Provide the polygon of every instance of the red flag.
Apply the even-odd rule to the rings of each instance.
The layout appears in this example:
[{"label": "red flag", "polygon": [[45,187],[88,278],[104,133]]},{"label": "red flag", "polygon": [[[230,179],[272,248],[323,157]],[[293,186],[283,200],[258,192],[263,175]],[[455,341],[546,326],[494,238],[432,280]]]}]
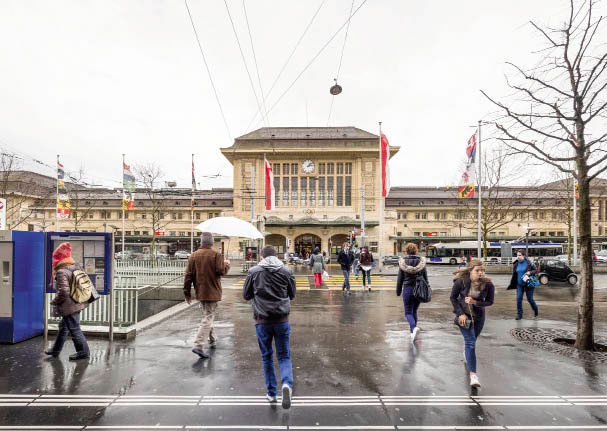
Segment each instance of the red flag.
[{"label": "red flag", "polygon": [[390,183],[389,160],[390,156],[389,149],[389,143],[387,137],[383,134],[381,134],[381,145],[380,149],[381,153],[381,162],[382,184],[382,197],[386,197],[389,192],[390,188]]},{"label": "red flag", "polygon": [[270,163],[264,157],[265,167],[265,206],[266,210],[275,210],[275,194],[273,174],[272,168]]}]

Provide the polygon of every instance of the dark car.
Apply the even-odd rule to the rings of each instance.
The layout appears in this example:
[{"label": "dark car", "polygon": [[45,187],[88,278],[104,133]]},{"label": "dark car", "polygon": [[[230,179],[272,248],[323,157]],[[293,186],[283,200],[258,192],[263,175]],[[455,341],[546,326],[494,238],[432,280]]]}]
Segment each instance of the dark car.
[{"label": "dark car", "polygon": [[383,257],[383,265],[387,266],[394,265],[398,265],[399,263],[399,256],[388,255]]},{"label": "dark car", "polygon": [[578,281],[578,277],[570,267],[566,263],[556,259],[541,259],[537,262],[538,268],[537,277],[540,284],[545,285],[550,281],[555,281],[566,282],[572,285],[576,285]]}]

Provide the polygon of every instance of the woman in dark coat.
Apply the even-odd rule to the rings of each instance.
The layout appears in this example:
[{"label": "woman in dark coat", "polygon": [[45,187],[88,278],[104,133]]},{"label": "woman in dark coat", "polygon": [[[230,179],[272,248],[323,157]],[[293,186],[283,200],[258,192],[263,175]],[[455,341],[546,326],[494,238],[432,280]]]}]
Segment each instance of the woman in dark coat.
[{"label": "woman in dark coat", "polygon": [[363,290],[364,291],[366,287],[365,276],[368,283],[368,290],[371,291],[371,271],[373,264],[374,260],[373,256],[371,252],[369,252],[368,247],[364,246],[366,247],[362,247],[359,259],[359,266],[362,272]]},{"label": "woman in dark coat", "polygon": [[493,305],[495,288],[490,279],[486,278],[481,260],[472,260],[465,268],[458,270],[455,274],[454,283],[450,297],[454,310],[456,323],[464,338],[465,344],[464,356],[469,370],[471,387],[481,387],[476,371],[476,355],[475,350],[476,342],[485,324],[485,307]]},{"label": "woman in dark coat", "polygon": [[403,295],[404,310],[405,316],[410,326],[410,332],[411,342],[415,341],[419,328],[417,325],[418,321],[417,313],[420,303],[418,299],[413,296],[413,291],[416,284],[416,277],[421,276],[428,282],[427,271],[425,267],[426,262],[424,258],[417,256],[418,248],[416,244],[412,243],[408,243],[405,247],[406,257],[399,259],[399,270],[397,282],[397,296]]},{"label": "woman in dark coat", "polygon": [[539,313],[539,309],[533,297],[535,287],[531,286],[527,286],[526,277],[533,276],[538,272],[534,264],[530,262],[526,256],[524,251],[519,250],[517,253],[517,260],[514,262],[512,275],[508,290],[517,289],[516,301],[517,307],[517,315],[516,320],[522,319],[523,313],[522,301],[524,292],[526,294],[527,300],[534,312],[535,318],[537,318]]},{"label": "woman in dark coat", "polygon": [[56,313],[62,317],[55,342],[52,349],[45,351],[45,354],[54,357],[58,357],[63,347],[68,335],[71,335],[72,340],[77,352],[69,357],[70,360],[88,359],[90,355],[89,347],[80,327],[80,312],[88,306],[88,302],[84,303],[77,303],[70,297],[73,272],[77,269],[82,269],[75,262],[71,256],[71,245],[69,242],[61,243],[53,253],[53,272],[57,294],[51,303]]}]

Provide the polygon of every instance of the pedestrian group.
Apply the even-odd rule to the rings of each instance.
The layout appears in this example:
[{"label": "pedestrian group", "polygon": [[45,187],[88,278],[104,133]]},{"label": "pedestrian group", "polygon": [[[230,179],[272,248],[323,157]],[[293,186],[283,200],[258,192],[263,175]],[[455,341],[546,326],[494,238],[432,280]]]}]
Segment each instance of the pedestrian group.
[{"label": "pedestrian group", "polygon": [[[290,327],[289,323],[290,305],[296,294],[296,285],[293,273],[277,256],[273,246],[265,246],[261,251],[262,260],[248,272],[243,288],[243,298],[251,302],[267,390],[266,397],[270,403],[277,403],[278,388],[273,359],[273,344],[275,345],[281,380],[280,390],[283,408],[289,408],[291,404],[293,381],[292,361],[290,355]],[[217,339],[214,327],[214,320],[222,294],[221,278],[229,271],[230,261],[212,248],[214,243],[212,234],[204,232],[201,236],[201,247],[190,256],[184,276],[184,296],[189,305],[192,301],[191,287],[193,286],[201,314],[201,319],[192,351],[203,360],[211,357],[205,350],[205,342],[211,350],[216,347]],[[485,308],[494,304],[495,287],[485,275],[483,264],[480,260],[471,259],[468,263],[460,266],[455,275],[450,298],[455,316],[454,321],[464,340],[463,357],[469,371],[471,387],[481,387],[477,374],[476,343],[483,329],[486,317]],[[88,301],[79,302],[74,299],[74,280],[83,270],[71,257],[71,244],[67,242],[61,244],[53,253],[53,277],[57,294],[51,303],[54,315],[62,317],[53,347],[44,353],[57,358],[70,334],[77,353],[70,356],[70,360],[89,359],[89,347],[80,327],[80,312],[88,306]],[[411,342],[415,341],[419,331],[418,310],[422,301],[429,301],[431,291],[420,296],[419,287],[429,289],[425,258],[418,255],[418,247],[412,243],[405,245],[405,256],[400,259],[396,294],[403,297],[404,315],[409,325]],[[363,277],[363,289],[371,289],[371,270],[376,262],[367,247],[351,250],[349,243],[345,243],[337,258],[344,276],[342,291],[350,295],[350,270],[357,278],[360,272]],[[517,321],[523,316],[522,301],[524,293],[537,318],[538,307],[533,298],[536,268],[520,250],[513,265],[512,279],[507,289],[516,289]],[[328,266],[317,247],[310,258],[316,288],[322,284],[322,276]]]}]

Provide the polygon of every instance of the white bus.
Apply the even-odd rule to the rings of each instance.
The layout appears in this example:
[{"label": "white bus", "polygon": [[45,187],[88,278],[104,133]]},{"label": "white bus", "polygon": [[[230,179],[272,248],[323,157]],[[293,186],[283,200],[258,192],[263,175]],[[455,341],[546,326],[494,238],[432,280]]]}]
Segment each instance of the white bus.
[{"label": "white bus", "polygon": [[[445,243],[437,243],[428,245],[426,249],[426,259],[428,263],[439,263],[455,265],[460,263],[462,254],[468,259],[471,255],[472,259],[477,257],[477,241],[461,241],[463,242]],[[528,254],[530,259],[533,260],[539,257],[554,257],[563,254],[564,244],[550,243],[528,243]],[[501,260],[501,248],[502,244],[494,242],[487,242],[487,256],[488,260],[497,262]],[[511,243],[512,249],[512,263],[516,257],[517,250],[525,250],[527,244],[520,242],[515,243]]]}]

